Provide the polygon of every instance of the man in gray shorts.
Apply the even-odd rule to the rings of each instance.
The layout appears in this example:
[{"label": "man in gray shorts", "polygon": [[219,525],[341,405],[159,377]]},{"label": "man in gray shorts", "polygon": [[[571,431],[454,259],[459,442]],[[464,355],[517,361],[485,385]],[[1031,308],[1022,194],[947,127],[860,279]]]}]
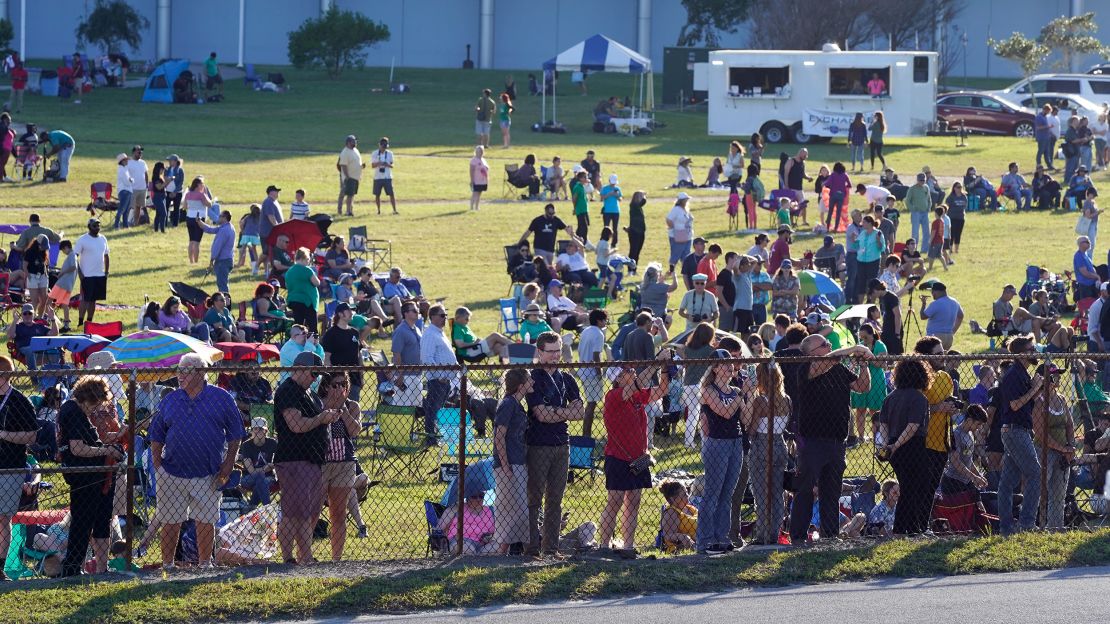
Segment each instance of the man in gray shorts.
[{"label": "man in gray shorts", "polygon": [[[0,416],[0,469],[21,469],[26,467],[27,446],[36,440],[38,427],[33,407],[29,400],[18,390],[11,386],[9,378],[5,375],[0,375]],[[24,479],[24,473],[0,475],[0,553],[7,554],[11,537],[11,518],[18,510]],[[6,356],[0,355],[0,373],[7,373],[14,370],[14,363]],[[5,574],[0,569],[0,575]]]},{"label": "man in gray shorts", "polygon": [[478,144],[489,149],[491,124],[492,118],[496,109],[496,103],[492,98],[492,94],[491,90],[487,88],[483,92],[476,105],[475,110],[476,114],[475,133],[478,138]]}]

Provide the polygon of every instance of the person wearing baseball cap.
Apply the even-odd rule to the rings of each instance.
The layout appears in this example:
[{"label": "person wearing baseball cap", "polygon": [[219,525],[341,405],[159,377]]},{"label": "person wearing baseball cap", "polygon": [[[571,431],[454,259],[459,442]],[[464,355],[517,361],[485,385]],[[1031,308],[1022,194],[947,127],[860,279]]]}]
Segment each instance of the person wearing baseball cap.
[{"label": "person wearing baseball cap", "polygon": [[792,241],[793,228],[787,224],[783,224],[778,227],[776,240],[771,244],[769,259],[767,263],[767,270],[772,275],[778,272],[781,264],[786,260],[791,260],[790,245]]},{"label": "person wearing baseball cap", "polygon": [[265,417],[256,417],[251,419],[250,437],[241,444],[238,456],[243,466],[243,474],[241,480],[241,487],[250,491],[249,504],[252,508],[270,503],[270,489],[274,479],[274,456],[277,449],[277,440],[268,435],[268,423]]},{"label": "person wearing baseball cap", "polygon": [[699,272],[699,267],[702,261],[706,256],[706,248],[707,240],[700,236],[693,239],[691,250],[687,255],[682,258],[681,267],[680,271],[682,275],[685,287],[689,290],[693,288],[692,277]]},{"label": "person wearing baseball cap", "polygon": [[609,176],[607,185],[602,187],[600,191],[600,198],[603,203],[602,209],[603,227],[609,227],[612,233],[611,246],[615,248],[618,244],[619,234],[620,202],[623,198],[623,194],[619,185],[619,177],[614,173]]},{"label": "person wearing baseball cap", "polygon": [[692,276],[693,288],[684,294],[679,307],[679,315],[686,319],[686,330],[691,330],[702,322],[714,323],[720,314],[717,300],[714,294],[706,290],[708,276],[703,273],[697,273]]},{"label": "person wearing baseball cap", "polygon": [[669,262],[669,272],[673,272],[676,265],[691,253],[691,247],[694,236],[693,227],[693,217],[688,208],[690,197],[686,192],[680,192],[677,196],[674,205],[667,214],[666,219],[670,247]]},{"label": "person wearing baseball cap", "polygon": [[132,179],[129,165],[130,157],[125,153],[120,152],[116,157],[117,167],[116,198],[119,207],[116,211],[113,228],[127,227],[128,223],[127,218],[132,201]]},{"label": "person wearing baseball cap", "polygon": [[337,214],[342,214],[343,202],[346,197],[347,215],[353,215],[353,197],[358,194],[360,180],[366,165],[363,161],[357,146],[357,137],[352,133],[346,137],[345,144],[339,155],[336,166],[340,176],[340,191],[337,203]]},{"label": "person wearing baseball cap", "polygon": [[30,349],[31,338],[38,336],[54,336],[58,335],[57,319],[51,309],[48,316],[49,326],[40,324],[35,322],[35,306],[29,303],[24,303],[19,309],[18,316],[13,313],[13,322],[8,325],[7,332],[8,340],[14,343],[18,351],[24,356],[25,362],[29,370],[36,370],[35,354]]},{"label": "person wearing baseball cap", "polygon": [[[328,366],[357,366],[361,365],[360,354],[362,345],[359,330],[350,325],[355,311],[348,302],[342,301],[336,305],[330,326],[321,337],[320,343],[324,350],[324,364]],[[363,383],[362,372],[350,372],[349,398],[355,401],[359,400]]]}]

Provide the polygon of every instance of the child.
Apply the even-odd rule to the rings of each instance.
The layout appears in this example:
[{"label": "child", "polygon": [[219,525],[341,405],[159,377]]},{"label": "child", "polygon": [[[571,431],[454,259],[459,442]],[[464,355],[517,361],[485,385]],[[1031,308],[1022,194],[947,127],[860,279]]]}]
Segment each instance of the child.
[{"label": "child", "polygon": [[295,191],[295,200],[291,205],[291,218],[294,219],[307,220],[309,213],[309,205],[304,200],[305,196],[305,192],[302,188]]},{"label": "child", "polygon": [[829,167],[823,164],[819,168],[817,176],[815,180],[815,192],[818,199],[818,204],[820,216],[819,223],[824,223],[829,209],[828,202],[824,201],[823,195],[824,185],[831,174]]},{"label": "child", "polygon": [[[734,223],[738,224],[738,215],[740,208],[740,197],[735,180],[729,180],[730,190],[726,211],[730,218],[730,226]],[[746,210],[745,212],[745,226],[747,230],[753,228]]]},{"label": "child", "polygon": [[[932,271],[933,265],[936,259],[942,258],[942,253],[944,234],[944,224],[943,220],[944,206],[938,206],[934,211],[935,217],[931,224],[930,233],[930,243],[928,249],[928,265],[926,271]],[[946,272],[949,266],[942,261],[943,266]]]},{"label": "child", "polygon": [[599,269],[598,273],[600,280],[600,286],[607,289],[609,298],[613,299],[616,288],[616,280],[609,265],[610,255],[616,251],[616,245],[610,243],[613,233],[611,228],[607,226],[601,230],[601,238],[595,247],[597,265]]},{"label": "child", "polygon": [[671,188],[694,188],[695,186],[690,167],[692,164],[692,159],[684,156],[679,159],[677,170],[677,181]]},{"label": "child", "polygon": [[59,249],[65,256],[55,285],[48,295],[56,307],[61,307],[63,314],[63,326],[59,329],[62,334],[70,331],[70,308],[69,304],[77,277],[77,268],[76,257],[73,253],[72,241],[62,240],[59,245]]},{"label": "child", "polygon": [[943,223],[943,237],[942,254],[944,262],[946,266],[954,264],[954,261],[951,257],[952,238],[951,235],[951,220],[948,214],[947,206],[943,205],[938,206],[944,210],[941,216]]},{"label": "child", "polygon": [[690,503],[689,496],[686,488],[681,483],[674,481],[666,481],[660,487],[660,491],[667,502],[667,507],[662,511],[661,525],[664,547],[667,552],[677,552],[684,549],[690,549],[694,548],[698,519],[698,509]]},{"label": "child", "polygon": [[787,197],[780,197],[778,208],[776,212],[778,224],[778,227],[787,226],[791,226],[791,210],[798,205]]},{"label": "child", "polygon": [[248,214],[244,215],[239,222],[239,254],[238,267],[244,266],[248,251],[250,253],[252,276],[257,274],[258,268],[258,248],[262,243],[260,236],[261,214],[261,208],[259,204],[251,204]]}]

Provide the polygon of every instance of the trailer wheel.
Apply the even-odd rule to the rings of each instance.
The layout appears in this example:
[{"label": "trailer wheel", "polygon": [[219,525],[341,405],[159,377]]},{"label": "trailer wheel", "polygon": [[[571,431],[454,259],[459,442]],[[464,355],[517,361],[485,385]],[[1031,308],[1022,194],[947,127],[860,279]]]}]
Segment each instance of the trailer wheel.
[{"label": "trailer wheel", "polygon": [[764,140],[769,143],[785,143],[788,139],[787,128],[781,123],[776,121],[772,121],[764,124],[761,128],[760,132],[763,136]]},{"label": "trailer wheel", "polygon": [[806,133],[803,130],[801,122],[797,122],[791,126],[790,130],[793,142],[801,145],[810,144],[816,142],[817,137]]}]

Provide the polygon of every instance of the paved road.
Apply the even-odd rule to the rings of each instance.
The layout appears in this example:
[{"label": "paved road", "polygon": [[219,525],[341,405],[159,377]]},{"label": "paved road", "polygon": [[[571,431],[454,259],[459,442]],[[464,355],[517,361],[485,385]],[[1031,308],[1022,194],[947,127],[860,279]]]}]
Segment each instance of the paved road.
[{"label": "paved road", "polygon": [[747,622],[788,621],[792,624],[828,624],[832,622],[854,622],[895,621],[901,624],[934,623],[942,621],[971,622],[1102,624],[1110,621],[1110,566],[1049,571],[915,579],[882,579],[873,581],[770,589],[742,590],[705,594],[659,595],[618,599],[511,606],[399,616],[384,616],[314,620],[314,624],[366,624],[384,622],[410,622],[424,624],[449,624],[477,622],[484,624],[540,624],[572,622],[579,624],[666,624],[721,621],[722,616]]}]

